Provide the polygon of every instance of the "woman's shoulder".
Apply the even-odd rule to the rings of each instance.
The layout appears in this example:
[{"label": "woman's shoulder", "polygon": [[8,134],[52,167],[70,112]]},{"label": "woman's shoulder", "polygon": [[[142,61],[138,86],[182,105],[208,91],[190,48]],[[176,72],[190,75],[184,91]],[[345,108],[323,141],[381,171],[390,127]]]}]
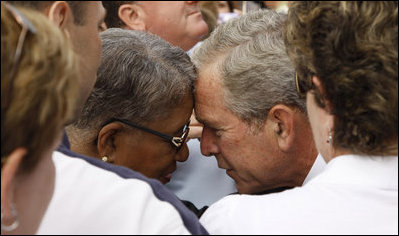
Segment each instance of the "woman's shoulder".
[{"label": "woman's shoulder", "polygon": [[[81,155],[71,156],[57,150],[52,156],[56,167],[56,174],[55,191],[45,218],[44,224],[47,229],[41,233],[48,233],[66,232],[71,233],[120,233],[156,234],[161,232],[202,234],[206,233],[195,215],[184,206],[176,196],[167,191],[159,181],[147,178],[141,174],[127,168],[106,163],[98,159]],[[98,225],[94,228],[79,227],[79,220],[84,221],[82,217],[93,220]],[[63,222],[69,227],[61,226],[59,222]],[[67,215],[74,216],[71,220]],[[112,226],[113,230],[106,228]]]}]

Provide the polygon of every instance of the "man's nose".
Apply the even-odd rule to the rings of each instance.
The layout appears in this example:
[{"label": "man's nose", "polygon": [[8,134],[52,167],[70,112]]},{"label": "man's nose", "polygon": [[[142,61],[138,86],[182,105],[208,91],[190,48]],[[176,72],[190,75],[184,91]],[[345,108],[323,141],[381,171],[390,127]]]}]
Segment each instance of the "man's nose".
[{"label": "man's nose", "polygon": [[216,144],[216,139],[215,137],[216,135],[213,130],[205,126],[203,129],[202,135],[201,138],[201,146],[200,144],[201,149],[201,153],[205,156],[210,156],[214,155],[218,153],[218,147]]}]

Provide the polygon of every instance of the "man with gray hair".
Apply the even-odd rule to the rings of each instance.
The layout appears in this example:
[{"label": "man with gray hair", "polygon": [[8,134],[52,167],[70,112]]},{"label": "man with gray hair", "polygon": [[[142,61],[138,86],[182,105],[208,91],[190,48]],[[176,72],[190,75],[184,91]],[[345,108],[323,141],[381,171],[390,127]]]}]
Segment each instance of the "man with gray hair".
[{"label": "man with gray hair", "polygon": [[[226,169],[226,173],[234,180],[239,194],[263,194],[275,192],[302,185],[319,172],[325,164],[317,154],[306,112],[304,99],[297,95],[294,79],[295,71],[286,52],[282,35],[282,29],[285,15],[269,10],[255,11],[219,26],[209,38],[193,52],[192,59],[198,70],[195,95],[195,111],[197,120],[204,125],[201,141],[201,151],[205,156],[215,155],[219,168]],[[224,206],[234,203],[235,198],[243,195],[232,195],[209,207],[201,218],[203,224],[211,234],[237,234],[235,225],[226,224],[224,215],[230,215],[232,209],[216,207],[222,202],[229,201]],[[240,229],[240,233],[257,232]],[[242,221],[242,216],[235,219]]]}]

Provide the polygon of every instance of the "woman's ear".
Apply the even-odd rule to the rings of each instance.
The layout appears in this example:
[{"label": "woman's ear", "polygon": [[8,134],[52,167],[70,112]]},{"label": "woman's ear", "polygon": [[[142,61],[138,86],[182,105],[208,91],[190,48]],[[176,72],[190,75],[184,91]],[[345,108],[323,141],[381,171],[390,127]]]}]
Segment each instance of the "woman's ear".
[{"label": "woman's ear", "polygon": [[112,156],[116,150],[116,144],[115,142],[117,134],[122,130],[123,126],[122,124],[115,122],[113,122],[102,127],[98,134],[97,149],[98,153],[102,159],[102,157],[107,157],[109,162],[113,162]]},{"label": "woman's ear", "polygon": [[22,164],[23,159],[27,153],[27,149],[21,147],[14,150],[7,158],[1,170],[1,201],[2,221],[3,224],[3,214],[5,219],[13,218],[14,213],[13,212],[12,205],[14,201],[15,184],[17,175],[20,168]]},{"label": "woman's ear", "polygon": [[141,6],[140,6],[136,3],[126,3],[128,4],[123,4],[119,7],[118,11],[118,15],[121,21],[125,24],[128,29],[144,31],[146,30],[146,26],[145,19],[146,15]]},{"label": "woman's ear", "polygon": [[274,106],[270,109],[268,117],[273,122],[274,132],[277,141],[280,149],[284,152],[288,151],[292,147],[294,139],[295,133],[295,111],[291,108],[285,105],[279,104]]}]

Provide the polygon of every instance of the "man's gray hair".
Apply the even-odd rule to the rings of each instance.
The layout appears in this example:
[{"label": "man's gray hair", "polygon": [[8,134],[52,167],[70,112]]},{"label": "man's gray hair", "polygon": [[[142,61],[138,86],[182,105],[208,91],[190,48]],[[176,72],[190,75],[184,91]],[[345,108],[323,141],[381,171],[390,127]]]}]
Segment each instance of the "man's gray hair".
[{"label": "man's gray hair", "polygon": [[217,27],[210,37],[204,41],[200,47],[196,48],[191,56],[193,62],[199,71],[204,67],[216,63],[217,72],[221,78],[225,106],[243,120],[249,123],[263,123],[272,107],[278,104],[283,104],[295,107],[306,114],[305,100],[299,97],[296,91],[294,68],[286,52],[282,32],[286,15],[270,10],[261,10],[251,12],[238,18],[229,21]]},{"label": "man's gray hair", "polygon": [[164,118],[170,115],[173,109],[181,105],[185,96],[193,96],[193,84],[196,77],[196,71],[187,54],[181,49],[172,45],[155,35],[143,32],[112,28],[100,33],[103,47],[102,54],[102,61],[99,69],[97,82],[84,107],[80,119],[74,124],[74,128],[85,129],[99,129],[103,123],[112,118],[127,119],[137,123],[150,122]]}]

